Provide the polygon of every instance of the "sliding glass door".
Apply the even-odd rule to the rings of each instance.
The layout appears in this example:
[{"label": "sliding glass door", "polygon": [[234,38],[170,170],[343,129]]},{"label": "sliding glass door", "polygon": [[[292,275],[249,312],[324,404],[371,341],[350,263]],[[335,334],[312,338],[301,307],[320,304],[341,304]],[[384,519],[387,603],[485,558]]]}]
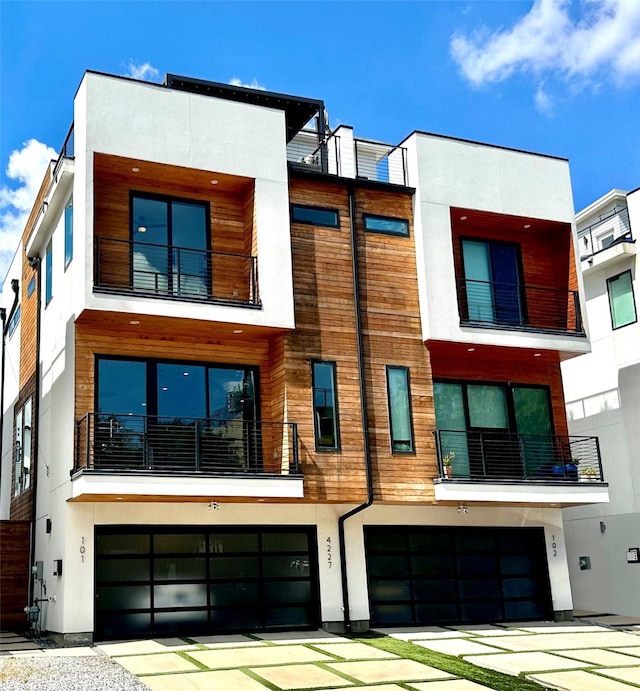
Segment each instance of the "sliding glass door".
[{"label": "sliding glass door", "polygon": [[521,325],[523,321],[523,297],[521,289],[519,246],[510,244],[462,239],[462,253],[464,268],[467,316],[468,321],[509,325]]}]

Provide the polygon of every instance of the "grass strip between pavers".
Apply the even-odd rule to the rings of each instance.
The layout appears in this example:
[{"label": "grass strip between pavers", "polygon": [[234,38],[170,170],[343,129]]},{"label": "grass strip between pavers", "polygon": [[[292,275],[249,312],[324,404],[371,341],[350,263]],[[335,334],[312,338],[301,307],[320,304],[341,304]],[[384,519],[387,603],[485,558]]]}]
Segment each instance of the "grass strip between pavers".
[{"label": "grass strip between pavers", "polygon": [[416,661],[449,673],[461,678],[467,679],[499,691],[543,691],[544,687],[521,676],[516,677],[474,665],[455,656],[451,656],[396,639],[372,633],[355,635],[343,634],[351,639],[398,655],[404,658]]}]

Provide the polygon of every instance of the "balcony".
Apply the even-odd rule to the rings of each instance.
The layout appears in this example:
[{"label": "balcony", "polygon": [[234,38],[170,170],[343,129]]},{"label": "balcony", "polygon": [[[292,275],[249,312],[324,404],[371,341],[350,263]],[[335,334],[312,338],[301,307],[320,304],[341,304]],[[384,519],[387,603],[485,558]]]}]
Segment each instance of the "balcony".
[{"label": "balcony", "polygon": [[603,482],[603,474],[597,437],[532,435],[503,432],[488,432],[437,430],[436,438],[440,477],[449,480],[461,479],[479,481],[513,480],[555,482]]},{"label": "balcony", "polygon": [[256,257],[140,242],[102,237],[96,237],[95,248],[94,288],[96,292],[121,294],[125,293],[139,296],[254,307],[260,307]]},{"label": "balcony", "polygon": [[110,415],[90,413],[78,420],[76,434],[76,455],[72,475],[75,499],[87,495],[152,495],[162,497],[215,496],[302,497],[302,476],[300,472],[297,427],[295,423],[249,421],[240,419],[194,418],[173,419],[138,415]]},{"label": "balcony", "polygon": [[581,314],[578,291],[559,290],[551,288],[457,278],[458,301],[461,325],[488,328],[583,336],[585,332]]}]

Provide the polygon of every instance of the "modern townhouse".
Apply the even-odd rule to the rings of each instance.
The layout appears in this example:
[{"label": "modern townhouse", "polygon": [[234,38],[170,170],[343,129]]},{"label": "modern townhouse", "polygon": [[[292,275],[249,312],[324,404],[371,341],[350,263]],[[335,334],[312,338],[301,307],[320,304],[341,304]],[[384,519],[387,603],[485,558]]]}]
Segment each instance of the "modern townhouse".
[{"label": "modern townhouse", "polygon": [[637,309],[639,261],[636,239],[640,222],[640,188],[630,192],[614,189],[578,213],[576,219],[581,270],[584,282],[587,312],[591,331],[592,353],[562,364],[570,433],[598,435],[602,460],[610,487],[610,504],[566,508],[564,515],[570,573],[576,606],[583,610],[640,616],[640,462],[640,328]]},{"label": "modern townhouse", "polygon": [[[356,138],[350,126],[330,130],[324,102],[171,75],[160,85],[87,71],[75,96],[73,127],[44,181],[3,289],[7,326],[0,517],[7,526],[25,520],[32,530],[27,599],[40,601],[40,625],[65,640],[293,628],[363,631],[371,626],[570,618],[572,607],[561,508],[608,501],[596,437],[568,435],[559,362],[590,351],[577,261],[568,162],[560,159],[415,131],[397,146]],[[593,468],[589,482],[579,482],[578,468]]]}]

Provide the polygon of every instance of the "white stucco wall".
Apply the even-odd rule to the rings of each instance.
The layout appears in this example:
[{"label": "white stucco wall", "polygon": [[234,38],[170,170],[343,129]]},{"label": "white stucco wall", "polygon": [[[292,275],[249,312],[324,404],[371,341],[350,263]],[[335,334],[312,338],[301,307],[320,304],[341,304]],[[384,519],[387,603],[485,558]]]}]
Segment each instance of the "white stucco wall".
[{"label": "white stucco wall", "polygon": [[[285,119],[283,111],[173,90],[157,85],[86,72],[76,96],[74,112],[75,124],[76,190],[85,201],[84,220],[84,250],[86,265],[82,295],[83,305],[90,308],[153,315],[171,315],[204,320],[288,328],[294,327],[294,320],[285,129]],[[255,217],[258,252],[259,289],[263,309],[255,309],[152,299],[120,298],[93,293],[93,157],[96,152],[154,162],[247,177],[255,180]]]},{"label": "white stucco wall", "polygon": [[552,349],[570,353],[589,352],[588,339],[493,329],[461,328],[459,324],[450,211],[451,206],[525,217],[544,219],[573,224],[573,203],[568,163],[564,160],[421,133],[413,133],[402,145],[407,147],[409,184],[416,188],[414,204],[421,312],[424,339],[542,349]]}]

